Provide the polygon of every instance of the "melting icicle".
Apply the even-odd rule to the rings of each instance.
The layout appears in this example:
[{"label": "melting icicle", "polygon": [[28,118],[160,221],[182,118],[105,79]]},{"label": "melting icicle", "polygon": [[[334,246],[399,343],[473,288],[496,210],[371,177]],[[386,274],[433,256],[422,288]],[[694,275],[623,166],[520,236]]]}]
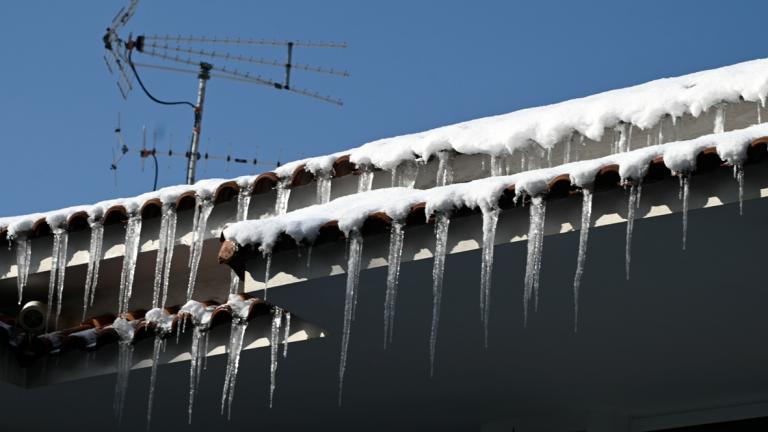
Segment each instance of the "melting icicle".
[{"label": "melting icicle", "polygon": [[274,214],[277,215],[282,215],[287,213],[288,205],[291,192],[290,184],[291,180],[289,176],[278,181],[276,187],[276,196]]},{"label": "melting icicle", "polygon": [[398,173],[398,182],[395,186],[410,188],[414,188],[416,183],[420,167],[419,163],[415,161],[405,161],[400,164],[396,170]]},{"label": "melting icicle", "polygon": [[232,311],[232,320],[230,336],[227,350],[228,355],[224,386],[221,403],[221,413],[223,414],[226,405],[228,420],[231,416],[231,410],[234,394],[244,336],[248,325],[248,316],[250,312],[253,301],[252,299],[244,300],[238,295],[233,294],[229,296],[228,304]]},{"label": "melting icicle", "polygon": [[348,237],[348,258],[343,327],[339,371],[339,405],[341,405],[343,392],[343,380],[346,367],[347,355],[353,316],[354,303],[357,296],[357,292],[361,265],[363,238],[358,231],[351,231]]},{"label": "melting icicle", "polygon": [[488,348],[488,326],[490,314],[490,297],[492,278],[494,247],[496,231],[500,210],[497,208],[488,208],[482,207],[483,223],[483,233],[481,263],[481,275],[480,302],[481,318],[483,326],[484,347]]},{"label": "melting icicle", "polygon": [[565,142],[565,146],[563,156],[563,163],[566,164],[570,162],[571,156],[571,151],[574,138],[575,134],[571,133]]},{"label": "melting icicle", "polygon": [[141,214],[134,214],[129,217],[126,230],[125,245],[125,250],[121,274],[121,278],[119,294],[119,314],[127,312],[128,305],[131,295],[136,263],[139,247],[142,224]]},{"label": "melting icicle", "polygon": [[499,155],[491,155],[490,160],[490,172],[491,176],[501,176],[507,174],[507,170],[506,157]]},{"label": "melting icicle", "polygon": [[159,363],[159,359],[163,344],[163,339],[159,334],[155,336],[154,341],[152,359],[152,365],[150,375],[150,384],[148,396],[147,417],[147,429],[149,429],[151,422],[154,394],[156,386],[157,374],[157,370]]},{"label": "melting icicle", "polygon": [[546,208],[546,202],[542,196],[535,196],[531,198],[531,203],[529,209],[529,230],[528,234],[526,268],[524,282],[524,324],[527,324],[528,307],[531,297],[534,297],[534,310],[537,309],[539,294],[539,278],[542,258],[544,231]]},{"label": "melting icicle", "polygon": [[102,257],[103,235],[104,231],[103,223],[99,220],[92,220],[90,223],[91,234],[89,248],[89,258],[84,289],[83,308],[82,320],[85,322],[88,306],[93,304],[98,278],[100,261]]},{"label": "melting icicle", "polygon": [[629,123],[627,126],[628,133],[626,141],[625,150],[627,152],[631,150],[631,145],[633,128],[633,124]]},{"label": "melting icicle", "polygon": [[265,261],[265,266],[264,289],[264,295],[263,297],[265,301],[267,298],[267,291],[269,283],[270,277],[272,254],[271,252],[267,252],[263,254]]},{"label": "melting icicle", "polygon": [[744,172],[743,165],[739,164],[733,165],[734,171],[734,177],[738,183],[738,188],[739,210],[739,215],[743,215],[743,206],[744,184]]},{"label": "melting icicle", "polygon": [[657,144],[661,145],[664,141],[664,124],[666,117],[662,117],[659,121],[658,125],[658,129]]},{"label": "melting icicle", "polygon": [[159,306],[161,307],[165,307],[167,301],[171,267],[176,239],[177,215],[175,207],[171,207],[168,211],[168,218],[165,247],[162,283],[162,294]]},{"label": "melting icicle", "polygon": [[59,257],[57,261],[57,268],[56,272],[57,284],[56,314],[54,323],[58,329],[58,321],[61,313],[63,298],[63,294],[65,275],[67,260],[68,238],[68,232],[62,228],[59,234],[58,232],[60,245],[59,250]]},{"label": "melting icicle", "polygon": [[209,199],[203,199],[197,196],[197,204],[200,210],[199,216],[195,221],[193,228],[193,237],[190,252],[191,256],[190,267],[190,275],[187,293],[187,300],[191,300],[194,293],[199,265],[202,253],[204,239],[207,226],[207,222],[213,208],[213,201]]},{"label": "melting icicle", "polygon": [[272,408],[274,391],[276,387],[276,374],[278,363],[278,359],[279,337],[282,320],[283,310],[280,308],[275,306],[273,310],[273,317],[271,326],[270,343],[270,378],[269,401],[269,407]]},{"label": "melting icicle", "polygon": [[573,283],[574,303],[574,332],[578,331],[578,317],[579,293],[581,281],[584,269],[591,218],[593,195],[591,190],[587,188],[582,189],[583,198],[581,220],[581,228],[579,238],[579,243],[577,259],[577,265]]},{"label": "melting icicle", "polygon": [[190,352],[191,357],[190,366],[189,404],[188,405],[188,423],[191,424],[195,395],[199,381],[200,369],[202,358],[205,354],[204,350],[200,348],[204,333],[200,327],[196,325],[193,325],[192,342]]},{"label": "melting icicle", "polygon": [[238,221],[243,221],[247,219],[250,203],[253,191],[254,184],[249,185],[246,187],[241,187],[238,192],[236,219]]},{"label": "melting icicle", "polygon": [[119,337],[118,350],[118,359],[115,390],[114,403],[113,408],[119,424],[121,422],[124,408],[133,356],[133,338],[135,329],[133,323],[123,318],[117,318],[112,325]]},{"label": "melting icicle", "polygon": [[404,236],[404,224],[400,221],[393,220],[391,226],[388,259],[387,285],[385,297],[384,316],[384,348],[386,349],[387,343],[392,341],[393,335],[393,327],[395,312],[396,299],[400,269]]},{"label": "melting icicle", "polygon": [[449,215],[445,213],[439,213],[436,215],[435,230],[435,245],[433,266],[432,273],[433,284],[432,286],[433,300],[432,317],[430,335],[430,377],[434,376],[434,365],[441,301],[442,295],[445,258],[447,250],[447,242],[450,219]]},{"label": "melting icicle", "polygon": [[439,160],[437,172],[436,183],[437,186],[443,186],[452,184],[454,179],[453,160],[453,154],[447,151],[440,151],[438,154],[438,158]]},{"label": "melting icicle", "polygon": [[291,323],[291,312],[284,312],[285,323],[285,327],[283,339],[283,358],[287,357]]},{"label": "melting icicle", "polygon": [[713,133],[723,133],[725,130],[725,113],[726,107],[724,103],[716,105],[715,117],[714,122]]},{"label": "melting icicle", "polygon": [[630,280],[631,252],[631,246],[635,216],[635,212],[639,204],[639,188],[637,183],[633,182],[631,185],[628,199],[627,220],[625,251],[625,267],[626,279]]},{"label": "melting icicle", "polygon": [[[152,308],[158,308],[163,284],[164,266],[166,262],[165,257],[168,247],[168,237],[170,213],[174,207],[167,204],[162,207],[161,221],[158,236],[158,245],[154,278]],[[173,248],[172,241],[170,247]]]},{"label": "melting icicle", "polygon": [[373,168],[369,165],[359,165],[358,167],[360,173],[358,177],[358,193],[366,192],[371,190],[374,176]]},{"label": "melting icicle", "polygon": [[[54,295],[63,290],[63,283],[64,275],[63,270],[66,266],[67,231],[62,228],[57,227],[53,229],[53,242],[51,260],[51,267],[49,279],[48,301],[47,305],[53,305]],[[46,316],[45,325],[47,331],[50,323],[50,313],[51,309],[49,306]],[[56,320],[57,322],[60,311],[61,293],[59,293],[59,304],[57,308]],[[62,249],[64,256],[62,258]]]},{"label": "melting icicle", "polygon": [[761,124],[762,122],[762,118],[761,103],[759,102],[756,103],[757,111],[757,124]]},{"label": "melting icicle", "polygon": [[682,249],[685,250],[686,248],[687,237],[688,215],[689,194],[690,182],[690,176],[686,174],[682,174],[679,176],[680,182],[680,187],[681,189],[680,193],[682,200]]},{"label": "melting icicle", "polygon": [[26,234],[20,234],[13,239],[16,246],[17,285],[18,289],[18,304],[21,304],[23,295],[23,288],[27,285],[27,281],[30,267],[31,255],[31,243]]},{"label": "melting icicle", "polygon": [[323,171],[316,172],[316,200],[317,204],[324,204],[330,202],[331,192],[331,173]]}]

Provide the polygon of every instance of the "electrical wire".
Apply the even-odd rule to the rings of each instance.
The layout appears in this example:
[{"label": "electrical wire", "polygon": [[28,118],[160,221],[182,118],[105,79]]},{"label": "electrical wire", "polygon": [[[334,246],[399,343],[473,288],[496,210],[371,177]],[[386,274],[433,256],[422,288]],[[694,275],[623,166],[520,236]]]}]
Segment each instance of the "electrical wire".
[{"label": "electrical wire", "polygon": [[153,96],[147,89],[143,83],[139,75],[137,70],[134,65],[132,59],[132,54],[133,50],[131,49],[128,54],[128,63],[136,78],[140,86],[146,95],[153,101],[159,104],[166,105],[187,105],[195,109],[197,108],[193,103],[186,101],[175,101],[173,102],[163,101]]}]

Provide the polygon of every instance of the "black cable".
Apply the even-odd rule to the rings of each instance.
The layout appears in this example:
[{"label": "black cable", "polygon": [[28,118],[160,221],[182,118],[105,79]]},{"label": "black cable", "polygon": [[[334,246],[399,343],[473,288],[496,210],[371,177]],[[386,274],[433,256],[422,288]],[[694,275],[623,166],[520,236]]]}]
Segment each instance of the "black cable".
[{"label": "black cable", "polygon": [[160,100],[155,97],[147,90],[142,81],[132,61],[132,54],[133,50],[130,48],[128,55],[128,63],[132,70],[140,86],[147,96],[153,101],[160,104],[167,105],[188,105],[194,109],[197,107],[193,104],[186,101],[181,101],[169,102]]}]

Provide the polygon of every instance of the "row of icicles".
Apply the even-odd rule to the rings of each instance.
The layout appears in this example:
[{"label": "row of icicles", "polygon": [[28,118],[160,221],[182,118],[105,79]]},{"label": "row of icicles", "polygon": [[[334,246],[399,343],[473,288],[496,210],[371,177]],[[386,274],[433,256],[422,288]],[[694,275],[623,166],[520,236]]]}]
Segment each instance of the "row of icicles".
[{"label": "row of icicles", "polygon": [[[546,207],[544,196],[535,196],[530,199],[527,257],[523,291],[523,322],[527,322],[529,303],[532,299],[537,310]],[[171,265],[176,238],[177,215],[174,205],[166,204],[162,208],[153,291],[152,308],[162,308],[166,306]],[[346,286],[344,318],[339,368],[339,404],[342,399],[343,380],[346,367],[351,324],[355,315],[363,240],[359,233],[351,232],[348,241],[348,277]],[[435,248],[433,270],[433,299],[432,320],[429,340],[430,375],[434,374],[434,366],[450,213],[437,213],[435,225]],[[490,315],[491,281],[495,233],[500,211],[498,207],[482,208],[483,232],[480,292],[480,308],[484,345],[488,345],[488,324]],[[403,221],[392,221],[384,311],[384,346],[392,342],[397,290],[404,238]],[[142,221],[139,213],[129,215],[126,229],[125,252],[121,274],[118,303],[121,316],[127,312],[132,290],[136,261],[139,252]],[[192,300],[208,220],[213,208],[212,199],[197,196],[188,264],[190,273],[187,289],[187,300]],[[68,232],[63,226],[53,226],[53,246],[48,298],[48,305],[56,301],[56,324],[60,315],[66,265]],[[83,302],[83,320],[94,299],[102,254],[104,227],[101,220],[90,220],[91,236]],[[574,297],[574,330],[578,325],[578,295],[584,269],[592,206],[592,191],[584,187],[581,226],[577,264],[573,285]],[[234,319],[228,348],[229,356],[222,400],[222,413],[227,402],[230,409],[246,320]],[[194,325],[191,353],[190,393],[189,414],[190,420],[195,392],[205,351],[207,328],[203,325]],[[15,237],[18,279],[19,303],[28,278],[31,254],[30,240],[24,233]],[[626,244],[626,274],[629,279],[633,223],[640,200],[641,182],[626,182],[629,187]],[[121,343],[118,364],[118,383],[116,395],[116,414],[121,415],[132,350],[130,343]],[[420,164],[408,161],[391,171],[392,186],[414,188]],[[453,155],[449,152],[439,152],[436,186],[453,184]],[[287,213],[291,189],[289,179],[282,179],[277,183],[274,215]],[[316,175],[317,204],[329,203],[331,195],[331,174],[319,171]],[[678,173],[680,180],[680,197],[683,202],[683,248],[685,248],[690,177],[687,173]],[[270,406],[276,367],[276,333],[282,323],[282,310],[275,308],[272,336]],[[619,124],[612,153],[628,151],[632,132],[632,125]],[[493,177],[513,173],[509,156],[491,156],[490,173]],[[252,187],[242,187],[238,194],[236,220],[246,220],[252,192]],[[159,331],[155,343],[148,414],[149,420],[159,352],[164,346],[163,331]],[[371,190],[375,171],[369,166],[359,166],[358,193]],[[714,132],[724,131],[725,107],[718,104],[715,119]],[[734,166],[734,175],[739,184],[740,212],[743,193],[743,168]],[[232,296],[240,291],[240,279],[232,271],[229,291]],[[266,251],[265,300],[270,274],[271,252]],[[569,162],[571,139],[567,143],[564,162]],[[663,127],[659,127],[657,145],[663,142]],[[525,154],[519,169],[526,170]],[[762,116],[758,104],[758,124]],[[46,330],[49,326],[49,315],[46,319]]]},{"label": "row of icicles", "polygon": [[[190,367],[187,417],[191,425],[194,403],[203,371],[207,369],[207,358],[211,319],[215,306],[209,306],[190,300],[176,316],[167,314],[159,307],[148,312],[145,319],[155,324],[155,331],[147,406],[146,420],[148,429],[151,421],[160,355],[164,352],[174,329],[173,322],[177,320],[175,331],[176,344],[179,344],[181,334],[186,332],[187,317],[192,322],[192,332],[190,350]],[[227,357],[221,400],[221,414],[230,418],[244,337],[249,324],[248,317],[254,299],[243,300],[237,295],[231,295],[228,304],[231,310],[232,318],[229,340],[226,347]],[[113,406],[116,418],[121,422],[127,393],[130,371],[133,365],[134,330],[138,321],[129,321],[119,317],[112,326],[119,334],[117,369],[114,402]],[[269,406],[272,408],[280,346],[282,343],[282,358],[287,357],[289,337],[291,330],[291,313],[273,305],[271,313],[269,344],[270,344],[270,367]]]}]

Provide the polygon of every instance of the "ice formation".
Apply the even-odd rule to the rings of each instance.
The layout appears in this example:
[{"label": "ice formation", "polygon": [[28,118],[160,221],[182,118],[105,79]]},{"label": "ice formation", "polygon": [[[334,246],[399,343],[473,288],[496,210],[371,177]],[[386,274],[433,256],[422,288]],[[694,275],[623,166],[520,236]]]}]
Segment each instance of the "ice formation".
[{"label": "ice formation", "polygon": [[276,306],[273,309],[273,313],[270,336],[270,376],[269,399],[269,407],[272,409],[274,393],[276,386],[276,376],[278,361],[279,339],[283,316],[283,310]]},{"label": "ice formation", "polygon": [[18,304],[22,304],[23,290],[27,283],[30,268],[31,254],[31,242],[26,234],[19,234],[14,240],[16,247],[17,284],[18,292]]},{"label": "ice formation", "polygon": [[118,359],[114,403],[113,408],[119,424],[121,422],[127,391],[133,355],[133,340],[136,322],[127,320],[123,318],[118,318],[113,322],[112,327],[117,333],[119,338],[118,347]]},{"label": "ice formation", "polygon": [[639,205],[639,187],[638,183],[634,182],[629,186],[629,193],[627,203],[627,223],[626,230],[625,253],[625,269],[626,279],[630,280],[631,256],[631,248],[636,209]]},{"label": "ice formation", "polygon": [[420,163],[416,161],[403,161],[403,162],[390,170],[391,174],[391,187],[397,187],[414,188],[419,172]]},{"label": "ice formation", "polygon": [[154,280],[153,300],[152,304],[153,308],[164,307],[166,303],[170,276],[170,270],[175,243],[175,236],[177,221],[177,215],[175,206],[168,204],[164,204],[162,208],[161,223],[159,231],[158,248],[156,260]]},{"label": "ice formation", "polygon": [[317,174],[316,179],[316,204],[324,204],[330,201],[331,193],[331,183],[332,177],[329,172],[322,171]]},{"label": "ice formation", "polygon": [[129,216],[126,229],[125,244],[125,252],[121,274],[121,278],[119,292],[119,306],[118,310],[120,314],[127,312],[129,302],[132,292],[133,281],[140,243],[142,221],[140,213],[134,213]]},{"label": "ice formation", "polygon": [[[54,326],[57,324],[61,309],[61,305],[65,274],[68,236],[66,229],[57,226],[52,227],[53,235],[53,242],[51,258],[51,267],[49,279],[48,296],[47,305],[54,305],[54,298],[57,298]],[[49,330],[50,324],[51,307],[49,307],[46,314],[45,328]]]},{"label": "ice formation", "polygon": [[277,216],[285,214],[287,212],[289,200],[291,192],[290,184],[291,180],[291,176],[279,179],[276,186],[276,195],[274,213]]},{"label": "ice formation", "polygon": [[743,206],[744,184],[744,169],[742,164],[738,163],[733,165],[734,172],[733,174],[738,184],[739,215],[743,215]]},{"label": "ice formation", "polygon": [[227,417],[231,418],[231,410],[234,394],[244,336],[248,325],[248,317],[254,299],[244,299],[238,295],[231,293],[227,304],[232,312],[232,319],[230,337],[227,347],[228,356],[221,402],[221,411],[223,415],[226,405],[227,409]]},{"label": "ice formation", "polygon": [[529,229],[527,239],[527,251],[526,266],[524,282],[524,296],[523,300],[524,314],[524,323],[527,323],[527,319],[530,301],[533,296],[534,302],[534,310],[537,310],[539,295],[539,281],[542,257],[545,219],[546,211],[546,200],[540,195],[536,195],[531,198],[531,202],[529,208]]},{"label": "ice formation", "polygon": [[447,151],[438,152],[438,164],[436,182],[436,186],[445,186],[453,183],[454,176],[453,163],[454,155]]},{"label": "ice formation", "polygon": [[213,209],[213,200],[204,198],[196,197],[197,202],[192,231],[193,235],[192,242],[190,246],[190,259],[189,263],[190,273],[187,292],[187,300],[191,300],[194,293],[199,265],[202,254],[203,244],[207,227],[208,219]]},{"label": "ice formation", "polygon": [[284,325],[283,348],[283,358],[287,358],[289,340],[291,329],[291,313],[286,311],[284,313]]},{"label": "ice formation", "polygon": [[388,343],[391,343],[393,336],[393,330],[397,292],[404,239],[404,222],[393,220],[391,224],[390,231],[388,258],[388,268],[386,284],[386,288],[384,312],[384,348],[386,349]]},{"label": "ice formation", "polygon": [[359,193],[371,191],[373,182],[374,175],[374,171],[372,167],[368,165],[364,164],[357,167],[360,173],[358,177],[358,185],[357,192]]},{"label": "ice formation", "polygon": [[189,396],[188,409],[188,420],[191,425],[194,402],[203,366],[203,362],[207,354],[207,347],[208,331],[210,327],[210,321],[215,308],[193,300],[189,300],[181,309],[178,315],[183,318],[185,316],[189,316],[193,326],[192,339],[190,350],[191,361],[190,366]]},{"label": "ice formation", "polygon": [[147,401],[147,429],[151,424],[151,420],[154,396],[157,382],[157,372],[159,365],[160,353],[164,351],[165,343],[165,339],[172,331],[175,316],[168,313],[161,308],[157,308],[152,309],[145,314],[145,320],[149,323],[154,324],[154,329],[155,333],[153,346],[152,363],[150,374],[150,384]]},{"label": "ice formation", "polygon": [[244,186],[241,186],[238,192],[237,204],[236,219],[238,221],[242,221],[247,219],[247,217],[253,192],[253,182]]},{"label": "ice formation", "polygon": [[339,405],[341,405],[343,392],[343,381],[346,368],[347,359],[353,313],[356,300],[360,273],[363,243],[363,236],[357,231],[353,231],[349,233],[348,250],[348,260],[344,310],[343,325],[341,348],[339,370]]},{"label": "ice formation", "polygon": [[493,259],[495,243],[496,229],[499,217],[500,209],[496,207],[487,208],[482,207],[483,226],[483,230],[481,262],[480,304],[481,319],[483,326],[483,337],[484,345],[487,349],[488,343],[488,329],[490,314],[490,298],[492,279]]},{"label": "ice formation", "polygon": [[690,175],[684,174],[679,175],[680,185],[680,198],[682,201],[682,249],[685,250],[687,241],[688,213],[689,205],[690,177]]},{"label": "ice formation", "polygon": [[588,188],[582,188],[582,208],[578,250],[576,271],[575,272],[573,285],[574,303],[574,331],[578,331],[579,295],[581,283],[586,257],[588,238],[591,221],[592,203],[593,192]]},{"label": "ice formation", "polygon": [[271,267],[272,255],[271,251],[267,252],[263,255],[265,262],[265,269],[264,284],[263,297],[266,301],[267,296],[267,292],[269,284]]},{"label": "ice formation", "polygon": [[450,223],[450,214],[443,212],[436,214],[435,229],[435,241],[434,258],[432,272],[432,278],[433,282],[432,287],[433,300],[432,315],[429,344],[430,344],[430,377],[434,375],[434,366],[436,351],[436,346],[443,286],[443,280],[445,264],[445,258],[447,251],[447,245],[448,231]]},{"label": "ice formation", "polygon": [[99,270],[100,263],[103,256],[102,250],[103,246],[104,227],[101,220],[90,220],[89,223],[91,230],[89,249],[89,257],[86,275],[86,279],[84,288],[83,311],[82,320],[85,321],[88,307],[92,305],[95,297],[95,293],[98,282]]}]

